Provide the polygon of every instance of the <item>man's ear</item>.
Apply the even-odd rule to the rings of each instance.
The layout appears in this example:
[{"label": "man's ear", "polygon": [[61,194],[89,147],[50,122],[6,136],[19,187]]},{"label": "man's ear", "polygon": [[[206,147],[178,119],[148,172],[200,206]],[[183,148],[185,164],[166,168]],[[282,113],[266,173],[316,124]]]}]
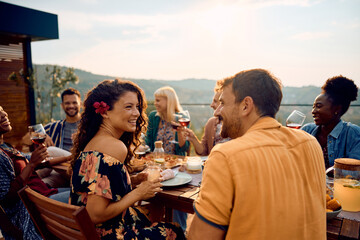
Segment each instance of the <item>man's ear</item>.
[{"label": "man's ear", "polygon": [[249,115],[254,109],[254,104],[253,99],[249,96],[248,96],[244,98],[241,104],[241,109],[243,113],[243,115]]}]

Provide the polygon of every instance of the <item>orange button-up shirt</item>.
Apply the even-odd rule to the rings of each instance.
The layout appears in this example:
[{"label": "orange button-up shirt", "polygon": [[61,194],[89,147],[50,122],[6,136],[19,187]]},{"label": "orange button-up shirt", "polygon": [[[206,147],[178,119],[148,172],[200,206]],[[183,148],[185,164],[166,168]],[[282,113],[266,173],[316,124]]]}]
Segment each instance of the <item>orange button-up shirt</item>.
[{"label": "orange button-up shirt", "polygon": [[194,205],[196,212],[201,219],[217,227],[222,227],[227,230],[226,239],[312,239],[326,239],[325,185],[324,161],[321,148],[316,139],[303,131],[284,127],[274,119],[269,117],[260,118],[243,136],[214,147],[207,161],[203,174],[203,178],[199,196]]}]

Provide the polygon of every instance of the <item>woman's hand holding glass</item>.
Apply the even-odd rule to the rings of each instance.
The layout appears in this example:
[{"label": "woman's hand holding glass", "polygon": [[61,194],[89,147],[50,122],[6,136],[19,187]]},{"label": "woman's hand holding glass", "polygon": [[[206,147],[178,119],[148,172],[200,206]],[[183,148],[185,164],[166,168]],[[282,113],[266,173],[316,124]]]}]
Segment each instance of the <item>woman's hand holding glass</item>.
[{"label": "woman's hand holding glass", "polygon": [[28,127],[28,129],[30,134],[30,138],[33,143],[37,145],[43,144],[45,142],[46,136],[47,136],[42,124],[35,124],[37,125],[32,125]]},{"label": "woman's hand holding glass", "polygon": [[[37,125],[32,125],[28,127],[29,132],[31,141],[36,145],[36,147],[32,154],[31,160],[34,156],[34,160],[29,163],[34,163],[35,166],[39,165],[39,163],[37,163],[40,158],[42,158],[40,162],[41,164],[41,161],[46,161],[49,156],[47,149],[44,143],[47,136],[47,135],[42,124],[35,124]],[[41,150],[37,151],[36,151],[39,147],[40,149]]]},{"label": "woman's hand holding glass", "polygon": [[179,144],[180,141],[180,145],[183,146],[184,142],[187,140],[188,140],[186,136],[187,135],[185,129],[186,131],[187,127],[190,123],[190,115],[187,109],[178,113],[174,114],[174,120],[176,120],[171,122],[171,123],[174,129],[176,129],[178,133],[178,136],[179,142],[173,141],[171,142]]},{"label": "woman's hand holding glass", "polygon": [[146,172],[141,172],[139,173],[131,176],[131,182],[133,187],[135,187],[148,179],[148,173]]},{"label": "woman's hand holding glass", "polygon": [[196,139],[197,139],[194,133],[191,129],[187,128],[186,128],[184,132],[187,139],[191,141],[191,142],[195,140]]},{"label": "woman's hand holding glass", "polygon": [[161,179],[161,178],[156,179],[158,180],[148,181],[144,181],[140,184],[132,191],[135,191],[138,195],[138,199],[141,200],[145,200],[155,196],[156,193],[162,191],[161,186],[162,188],[162,184],[160,183]]},{"label": "woman's hand holding glass", "polygon": [[188,110],[184,110],[184,111],[179,112],[179,116],[180,114],[181,116],[178,121],[181,125],[182,126],[185,128],[187,128],[190,123],[190,114]]},{"label": "woman's hand holding glass", "polygon": [[31,157],[29,164],[33,166],[35,168],[45,160],[49,157],[46,146],[43,144],[41,144],[32,152]]}]

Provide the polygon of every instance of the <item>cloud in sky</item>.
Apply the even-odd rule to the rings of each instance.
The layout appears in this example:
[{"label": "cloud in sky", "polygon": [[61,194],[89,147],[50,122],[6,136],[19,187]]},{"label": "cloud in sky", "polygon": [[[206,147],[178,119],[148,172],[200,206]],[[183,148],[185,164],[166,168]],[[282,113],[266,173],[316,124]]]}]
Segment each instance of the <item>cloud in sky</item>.
[{"label": "cloud in sky", "polygon": [[60,39],[33,43],[33,62],[38,63],[49,63],[75,67],[100,74],[138,78],[178,79],[189,78],[201,78],[218,79],[232,75],[241,70],[260,67],[269,69],[281,78],[285,85],[298,86],[313,84],[320,85],[331,75],[343,74],[360,82],[360,72],[359,68],[360,58],[360,37],[358,13],[360,9],[360,2],[353,0],[247,0],[243,1],[229,0],[225,1],[215,0],[186,0],[174,2],[162,0],[145,1],[140,0],[136,4],[130,1],[94,1],[89,2],[82,0],[68,1],[14,0],[12,3],[58,14]]}]

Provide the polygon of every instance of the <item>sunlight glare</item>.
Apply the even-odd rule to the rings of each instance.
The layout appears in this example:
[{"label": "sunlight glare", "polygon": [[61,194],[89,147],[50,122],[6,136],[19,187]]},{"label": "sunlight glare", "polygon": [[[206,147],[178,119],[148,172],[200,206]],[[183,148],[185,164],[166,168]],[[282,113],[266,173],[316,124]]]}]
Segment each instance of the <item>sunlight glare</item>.
[{"label": "sunlight glare", "polygon": [[201,13],[198,17],[197,24],[206,31],[211,34],[214,39],[216,39],[217,44],[222,44],[223,40],[227,33],[233,30],[234,22],[236,19],[236,13],[234,9],[230,6],[217,5],[217,6],[210,9]]}]

